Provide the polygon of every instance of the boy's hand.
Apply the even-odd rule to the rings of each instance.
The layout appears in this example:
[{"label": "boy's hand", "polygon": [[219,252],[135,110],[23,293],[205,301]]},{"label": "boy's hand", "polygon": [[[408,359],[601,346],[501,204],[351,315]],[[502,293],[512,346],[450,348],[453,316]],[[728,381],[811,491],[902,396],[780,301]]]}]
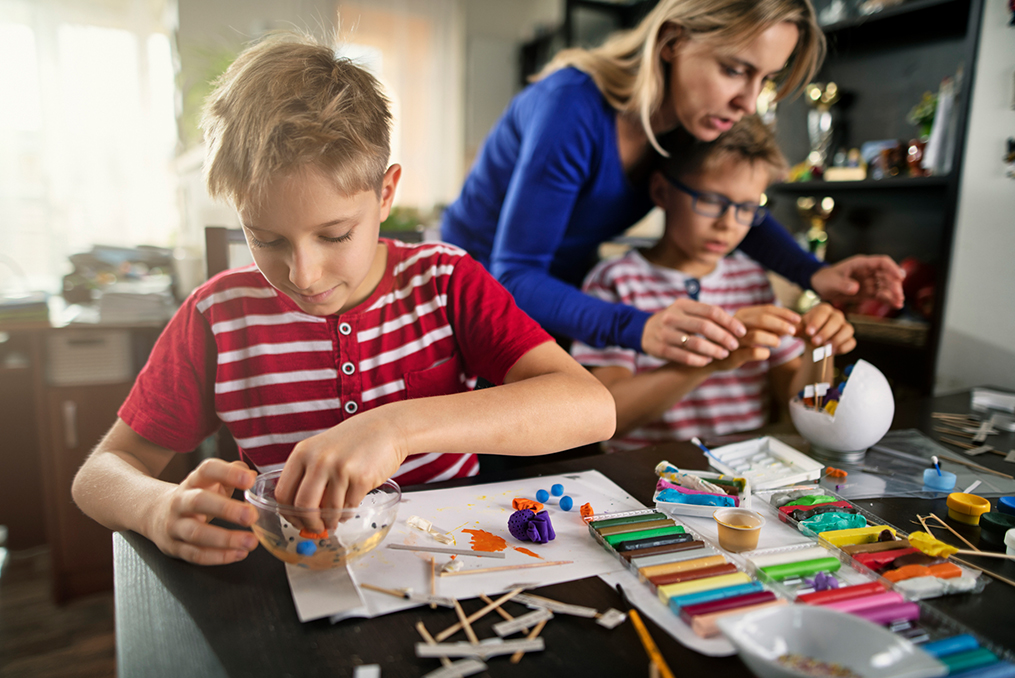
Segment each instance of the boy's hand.
[{"label": "boy's hand", "polygon": [[202,565],[225,564],[241,560],[257,547],[258,541],[255,535],[248,531],[232,530],[208,524],[211,519],[218,518],[249,528],[257,519],[256,509],[247,503],[230,498],[235,489],[250,489],[257,474],[241,461],[228,463],[220,459],[207,459],[186,477],[181,484],[172,488],[158,505],[159,509],[152,515],[148,535],[161,551],[168,555]]},{"label": "boy's hand", "polygon": [[770,304],[747,307],[737,310],[734,317],[741,321],[748,330],[748,335],[741,339],[740,346],[763,346],[777,349],[783,336],[795,335],[801,320],[800,316],[789,309]]},{"label": "boy's hand", "polygon": [[642,339],[642,352],[669,362],[697,367],[708,365],[714,359],[723,359],[739,346],[737,338],[744,336],[746,330],[741,323],[720,308],[685,298],[675,302],[665,309],[652,315],[646,323]]},{"label": "boy's hand", "polygon": [[[281,503],[302,508],[353,508],[358,506],[367,493],[395,474],[407,454],[402,438],[393,424],[377,415],[378,410],[372,410],[357,415],[322,433],[302,441],[295,446],[284,467],[276,488],[276,499]],[[319,518],[300,516],[299,521],[309,531],[318,532],[335,525],[326,525]]]},{"label": "boy's hand", "polygon": [[839,310],[826,303],[822,303],[809,311],[804,315],[802,323],[802,334],[806,341],[814,346],[821,346],[831,343],[836,354],[842,354],[850,352],[856,345],[853,326],[846,319],[844,314]]}]

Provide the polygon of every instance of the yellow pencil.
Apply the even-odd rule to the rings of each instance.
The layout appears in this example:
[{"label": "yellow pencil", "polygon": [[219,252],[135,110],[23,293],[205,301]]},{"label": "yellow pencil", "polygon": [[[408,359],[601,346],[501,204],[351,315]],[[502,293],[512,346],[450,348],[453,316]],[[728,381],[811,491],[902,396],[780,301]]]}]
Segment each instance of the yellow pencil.
[{"label": "yellow pencil", "polygon": [[674,678],[673,674],[669,668],[640,617],[636,609],[632,608],[627,612],[638,633],[642,643],[653,664],[657,667],[660,673],[663,678]]}]

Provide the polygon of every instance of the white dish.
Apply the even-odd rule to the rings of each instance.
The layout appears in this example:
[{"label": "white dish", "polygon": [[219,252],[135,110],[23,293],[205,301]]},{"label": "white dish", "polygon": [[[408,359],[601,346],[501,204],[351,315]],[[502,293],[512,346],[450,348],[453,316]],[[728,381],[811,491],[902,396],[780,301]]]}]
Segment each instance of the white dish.
[{"label": "white dish", "polygon": [[716,621],[722,632],[736,648],[742,660],[754,674],[762,678],[803,678],[813,674],[803,673],[779,662],[779,656],[794,654],[847,668],[863,678],[932,678],[946,675],[948,670],[945,665],[906,639],[892,633],[885,628],[854,615],[818,606],[793,604],[783,607],[759,610],[738,616],[721,618]]},{"label": "white dish", "polygon": [[757,491],[816,480],[821,477],[824,465],[814,460],[779,440],[770,436],[766,436],[712,449],[708,459],[711,466],[726,474],[748,479],[753,491]]}]

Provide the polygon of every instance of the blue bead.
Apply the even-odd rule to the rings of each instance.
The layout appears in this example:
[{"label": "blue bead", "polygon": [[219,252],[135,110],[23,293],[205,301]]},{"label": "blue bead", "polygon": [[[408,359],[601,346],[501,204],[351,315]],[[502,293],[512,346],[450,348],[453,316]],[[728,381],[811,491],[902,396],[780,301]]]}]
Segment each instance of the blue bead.
[{"label": "blue bead", "polygon": [[541,503],[546,503],[549,499],[549,493],[543,489],[539,489],[536,494],[536,500]]},{"label": "blue bead", "polygon": [[573,506],[573,501],[571,497],[566,495],[561,498],[559,502],[559,506],[562,510],[569,511]]},{"label": "blue bead", "polygon": [[299,555],[307,556],[311,556],[315,553],[317,549],[317,545],[312,541],[304,541],[297,544],[296,550]]},{"label": "blue bead", "polygon": [[563,495],[564,489],[562,484],[554,484],[551,488],[551,495],[560,497],[559,496]]}]

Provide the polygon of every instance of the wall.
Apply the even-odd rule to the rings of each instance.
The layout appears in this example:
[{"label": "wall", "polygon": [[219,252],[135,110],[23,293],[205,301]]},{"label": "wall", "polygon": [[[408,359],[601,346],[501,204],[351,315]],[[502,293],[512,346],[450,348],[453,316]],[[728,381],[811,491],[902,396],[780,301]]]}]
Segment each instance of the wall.
[{"label": "wall", "polygon": [[1015,390],[1015,220],[1015,179],[1006,177],[1002,160],[1006,139],[1015,135],[1015,81],[1015,27],[1008,26],[1011,14],[1006,8],[1008,0],[986,0],[969,123],[966,153],[961,183],[952,266],[947,294],[943,338],[938,358],[936,391],[940,393],[988,384]]}]

